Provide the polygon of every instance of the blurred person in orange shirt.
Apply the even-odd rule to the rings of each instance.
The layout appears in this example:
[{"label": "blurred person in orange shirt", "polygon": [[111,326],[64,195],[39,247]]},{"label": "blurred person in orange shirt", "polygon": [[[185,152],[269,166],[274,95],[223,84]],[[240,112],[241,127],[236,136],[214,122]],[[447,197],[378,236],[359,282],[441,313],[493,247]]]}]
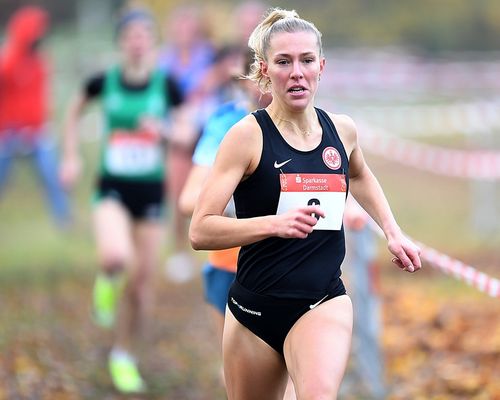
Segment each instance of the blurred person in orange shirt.
[{"label": "blurred person in orange shirt", "polygon": [[70,211],[68,198],[58,179],[57,168],[57,151],[54,139],[49,132],[49,88],[50,84],[49,63],[46,56],[41,49],[41,44],[45,37],[49,27],[49,16],[45,10],[36,6],[27,6],[19,9],[12,15],[7,26],[5,43],[0,50],[0,194],[4,190],[13,160],[17,155],[25,155],[31,157],[43,184],[56,223],[60,226],[67,226],[70,221]]},{"label": "blurred person in orange shirt", "polygon": [[[233,47],[232,51],[221,49],[222,54],[217,57],[221,65],[226,67],[224,74],[231,73],[233,77],[233,99],[219,106],[210,117],[204,127],[201,137],[196,146],[193,157],[193,166],[188,177],[180,198],[181,211],[186,215],[191,216],[195,207],[199,192],[211,170],[220,144],[228,130],[251,110],[256,108],[261,97],[258,87],[252,82],[239,79],[243,72],[248,74],[248,69],[243,71],[244,55],[241,51],[235,52],[240,47]],[[239,247],[208,252],[208,262],[203,269],[203,278],[205,299],[210,307],[210,314],[215,326],[219,343],[222,350],[222,335],[228,291],[235,277]],[[234,203],[230,202],[226,208],[226,215],[234,216]],[[249,67],[250,63],[248,60],[245,64]],[[253,59],[249,56],[249,60]]]}]

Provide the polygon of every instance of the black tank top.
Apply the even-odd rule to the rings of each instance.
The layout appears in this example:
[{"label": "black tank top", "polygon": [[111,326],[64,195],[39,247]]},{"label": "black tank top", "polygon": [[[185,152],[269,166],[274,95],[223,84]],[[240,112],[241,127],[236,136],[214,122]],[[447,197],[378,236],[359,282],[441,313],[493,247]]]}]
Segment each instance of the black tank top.
[{"label": "black tank top", "polygon": [[[287,239],[272,237],[241,247],[238,260],[237,281],[247,289],[259,294],[285,298],[308,298],[315,299],[325,294],[338,280],[341,274],[340,267],[345,255],[345,244],[343,225],[340,230],[315,230],[305,239]],[[348,182],[348,160],[346,152],[333,123],[326,112],[320,109],[316,110],[323,132],[321,142],[315,149],[308,151],[300,151],[289,145],[284,139],[265,110],[261,109],[253,113],[262,130],[263,138],[263,146],[260,161],[254,173],[238,185],[234,193],[237,218],[248,218],[276,214],[280,195],[280,174],[344,174],[347,194]],[[336,155],[334,162],[324,160],[326,151],[333,151]]]}]

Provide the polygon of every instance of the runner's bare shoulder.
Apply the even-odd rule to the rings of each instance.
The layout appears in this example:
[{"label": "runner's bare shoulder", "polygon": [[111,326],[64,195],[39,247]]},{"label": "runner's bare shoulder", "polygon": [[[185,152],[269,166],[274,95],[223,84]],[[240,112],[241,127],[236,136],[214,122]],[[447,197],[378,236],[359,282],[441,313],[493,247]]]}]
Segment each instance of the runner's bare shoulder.
[{"label": "runner's bare shoulder", "polygon": [[251,115],[247,115],[234,125],[230,129],[222,141],[219,153],[223,153],[225,157],[229,157],[236,162],[242,162],[246,164],[245,173],[246,176],[252,173],[259,163],[262,149],[262,132],[260,127],[255,118]]},{"label": "runner's bare shoulder", "polygon": [[330,118],[334,124],[348,155],[357,144],[357,129],[355,124],[352,118],[345,114],[336,114],[328,112]]}]

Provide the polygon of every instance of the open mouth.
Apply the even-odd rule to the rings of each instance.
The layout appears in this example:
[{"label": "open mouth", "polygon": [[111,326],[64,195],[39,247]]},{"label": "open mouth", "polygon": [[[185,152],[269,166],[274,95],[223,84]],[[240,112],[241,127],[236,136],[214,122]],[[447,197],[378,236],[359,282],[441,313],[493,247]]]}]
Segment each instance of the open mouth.
[{"label": "open mouth", "polygon": [[288,90],[289,93],[295,93],[297,94],[304,93],[306,89],[304,87],[298,86],[297,87],[293,87],[289,89]]}]

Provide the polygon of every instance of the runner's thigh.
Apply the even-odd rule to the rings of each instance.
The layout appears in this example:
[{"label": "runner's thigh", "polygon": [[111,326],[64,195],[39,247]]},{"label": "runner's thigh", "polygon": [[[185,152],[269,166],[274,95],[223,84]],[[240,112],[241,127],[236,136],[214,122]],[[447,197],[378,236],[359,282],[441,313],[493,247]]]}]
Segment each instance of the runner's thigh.
[{"label": "runner's thigh", "polygon": [[223,349],[224,371],[229,400],[282,400],[287,380],[286,368],[282,357],[273,349],[237,321],[230,310],[226,308],[226,314],[223,337]]},{"label": "runner's thigh", "polygon": [[351,300],[348,296],[344,295],[327,301],[302,316],[291,329],[285,341],[284,351],[287,368],[294,383],[298,399],[334,399],[338,391],[346,366],[350,349],[353,317]]},{"label": "runner's thigh", "polygon": [[146,275],[151,276],[158,265],[160,261],[161,252],[164,235],[164,229],[162,221],[142,221],[136,223],[134,228],[135,238],[135,244],[138,269],[137,273],[140,275]]},{"label": "runner's thigh", "polygon": [[132,262],[133,252],[132,229],[132,223],[124,207],[118,201],[111,199],[102,199],[94,208],[93,221],[99,259],[106,266],[128,266]]}]

